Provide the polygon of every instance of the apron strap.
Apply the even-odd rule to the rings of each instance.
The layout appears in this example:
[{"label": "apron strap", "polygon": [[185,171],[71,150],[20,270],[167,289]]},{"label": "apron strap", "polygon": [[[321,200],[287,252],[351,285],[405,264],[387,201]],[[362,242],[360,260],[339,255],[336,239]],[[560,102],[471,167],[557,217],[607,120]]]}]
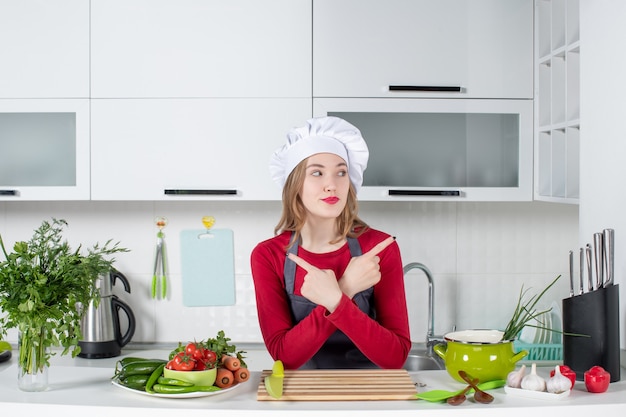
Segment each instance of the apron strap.
[{"label": "apron strap", "polygon": [[[284,272],[285,288],[288,294],[294,294],[295,280],[295,275],[297,264],[290,259],[286,258],[284,266]],[[359,242],[357,238],[348,237],[347,240],[351,256],[353,257],[362,255],[362,250]],[[298,254],[299,242],[297,242],[290,247],[287,253]],[[291,238],[293,239],[294,233],[292,232]]]}]

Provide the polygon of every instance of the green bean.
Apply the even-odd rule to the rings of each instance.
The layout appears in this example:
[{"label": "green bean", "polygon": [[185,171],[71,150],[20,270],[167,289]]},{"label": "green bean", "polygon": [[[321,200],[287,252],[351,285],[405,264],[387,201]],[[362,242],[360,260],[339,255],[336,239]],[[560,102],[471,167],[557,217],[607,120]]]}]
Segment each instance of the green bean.
[{"label": "green bean", "polygon": [[221,388],[214,386],[199,386],[195,385],[191,386],[179,386],[171,385],[155,384],[152,388],[155,393],[164,394],[180,394],[196,392],[213,392],[220,391]]}]

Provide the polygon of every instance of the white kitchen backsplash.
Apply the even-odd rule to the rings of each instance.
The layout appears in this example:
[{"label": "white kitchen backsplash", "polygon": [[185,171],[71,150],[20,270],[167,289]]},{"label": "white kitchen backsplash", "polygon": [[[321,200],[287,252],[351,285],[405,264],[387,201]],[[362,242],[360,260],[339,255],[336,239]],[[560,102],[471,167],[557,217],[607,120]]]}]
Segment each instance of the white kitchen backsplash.
[{"label": "white kitchen backsplash", "polygon": [[[132,308],[138,323],[132,342],[173,342],[212,337],[222,328],[234,342],[262,342],[257,320],[254,291],[249,264],[249,254],[257,242],[271,236],[282,206],[277,202],[207,202],[0,202],[0,232],[9,251],[16,240],[28,240],[42,221],[53,217],[65,219],[69,224],[65,234],[72,247],[82,244],[86,246],[112,239],[132,251],[117,255],[115,266],[130,280],[131,294],[125,293],[122,285],[114,286],[115,293]],[[578,245],[578,206],[535,202],[522,203],[388,202],[362,202],[360,215],[372,226],[396,236],[401,249],[404,263],[421,262],[432,271],[435,283],[435,333],[440,335],[453,329],[484,328],[503,328],[511,315],[522,285],[536,293],[558,275],[563,275],[557,285],[545,297],[546,307],[568,295],[567,252]],[[232,306],[186,307],[182,303],[179,234],[184,229],[203,229],[200,217],[211,214],[217,221],[214,227],[234,230],[236,289],[236,304]],[[412,340],[423,343],[427,330],[428,287],[426,278],[420,270],[412,270],[406,280]],[[169,222],[164,230],[169,264],[169,292],[167,300],[152,300],[150,290],[157,230],[154,221],[155,216],[166,216]],[[16,343],[17,334],[12,329],[6,339]]]}]

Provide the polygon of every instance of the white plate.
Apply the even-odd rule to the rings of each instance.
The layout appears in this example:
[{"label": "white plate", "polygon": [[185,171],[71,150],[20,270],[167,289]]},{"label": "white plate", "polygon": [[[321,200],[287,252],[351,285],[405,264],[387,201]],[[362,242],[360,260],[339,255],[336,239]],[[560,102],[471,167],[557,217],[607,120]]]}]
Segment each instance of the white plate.
[{"label": "white plate", "polygon": [[[538,330],[534,327],[529,326],[525,326],[522,330],[520,334],[519,340],[525,343],[530,344],[534,343],[535,341],[535,337]],[[535,324],[534,320],[528,324]]]},{"label": "white plate", "polygon": [[506,394],[527,398],[546,400],[560,400],[565,398],[570,395],[571,390],[568,390],[562,393],[557,394],[546,392],[535,391],[510,387],[505,385],[504,389]]},{"label": "white plate", "polygon": [[552,331],[550,330],[552,327],[551,313],[545,313],[541,319],[543,322],[541,331],[542,333],[542,337],[540,343],[542,344],[546,344],[550,343],[552,335]]},{"label": "white plate", "polygon": [[558,333],[562,331],[562,321],[561,310],[559,304],[554,300],[551,306],[552,308],[551,313],[552,327],[555,332],[551,332],[552,334],[551,343],[560,344],[562,340],[562,333]]},{"label": "white plate", "polygon": [[152,394],[145,391],[143,391],[132,389],[121,384],[115,380],[112,380],[112,384],[115,386],[134,393],[153,397],[168,398],[182,399],[187,398],[194,398],[205,397],[223,394],[232,391],[240,386],[246,382],[239,383],[229,388],[226,388],[218,391],[210,392],[196,392],[176,394],[162,394],[156,393]]}]

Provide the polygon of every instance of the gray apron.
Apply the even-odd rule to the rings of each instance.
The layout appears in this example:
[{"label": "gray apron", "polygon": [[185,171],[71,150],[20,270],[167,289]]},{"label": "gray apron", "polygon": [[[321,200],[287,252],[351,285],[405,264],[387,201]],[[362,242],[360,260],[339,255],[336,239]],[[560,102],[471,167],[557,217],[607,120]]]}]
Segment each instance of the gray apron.
[{"label": "gray apron", "polygon": [[[370,360],[359,351],[351,340],[342,332],[337,329],[329,338],[315,355],[299,369],[334,369],[377,368]],[[284,268],[285,288],[288,295],[293,319],[296,324],[310,314],[317,305],[304,297],[294,294],[296,267],[296,263],[286,257]],[[373,287],[356,294],[353,298],[359,309],[375,319],[375,315],[373,299]],[[350,251],[352,257],[360,256],[362,252],[358,240],[354,238],[347,238]],[[298,254],[299,243],[296,243],[289,249],[288,253]]]}]

